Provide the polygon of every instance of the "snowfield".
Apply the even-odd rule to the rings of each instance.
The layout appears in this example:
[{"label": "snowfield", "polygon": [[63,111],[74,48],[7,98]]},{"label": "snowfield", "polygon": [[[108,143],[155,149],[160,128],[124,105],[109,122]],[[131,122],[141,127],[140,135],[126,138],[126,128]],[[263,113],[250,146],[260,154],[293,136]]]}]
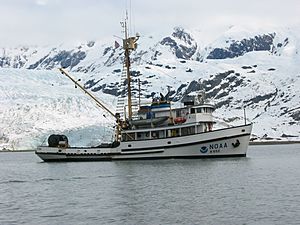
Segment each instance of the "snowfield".
[{"label": "snowfield", "polygon": [[[72,144],[81,145],[97,145],[101,141],[110,141],[112,137],[112,120],[107,113],[98,108],[85,94],[78,89],[75,89],[73,85],[57,71],[39,71],[8,69],[0,69],[0,101],[1,105],[0,112],[0,148],[13,149],[32,149],[38,145],[42,144],[51,133],[63,133],[68,136]],[[114,103],[115,98],[104,94],[98,98],[108,100],[107,103]]]},{"label": "snowfield", "polygon": [[[271,138],[275,140],[300,140],[300,33],[300,29],[260,29],[253,31],[237,27],[233,27],[214,40],[210,41],[201,38],[203,33],[195,31],[186,32],[183,28],[176,28],[170,37],[160,37],[146,36],[141,38],[139,47],[132,55],[133,60],[132,69],[135,73],[133,77],[133,83],[136,87],[138,78],[142,84],[142,98],[149,101],[156,94],[170,92],[170,97],[177,106],[184,96],[194,94],[200,90],[205,90],[209,99],[217,108],[214,114],[217,122],[216,127],[244,124],[243,107],[246,107],[247,120],[254,123],[253,138],[260,140]],[[95,146],[102,142],[112,141],[114,119],[100,108],[79,89],[75,87],[65,76],[60,74],[57,68],[64,67],[90,91],[109,108],[115,111],[118,97],[121,91],[122,49],[99,41],[92,41],[75,46],[63,45],[56,47],[26,47],[11,49],[2,49],[2,56],[0,50],[0,126],[0,149],[32,149],[46,141],[49,134],[62,133],[67,135],[72,146]]]}]

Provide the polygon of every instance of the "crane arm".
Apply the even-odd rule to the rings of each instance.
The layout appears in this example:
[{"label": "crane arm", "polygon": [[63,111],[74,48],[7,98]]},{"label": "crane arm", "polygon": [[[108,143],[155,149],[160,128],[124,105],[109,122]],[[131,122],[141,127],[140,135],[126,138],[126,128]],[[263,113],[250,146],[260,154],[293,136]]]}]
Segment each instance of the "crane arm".
[{"label": "crane arm", "polygon": [[105,110],[106,111],[112,116],[116,119],[118,119],[114,113],[110,110],[94,96],[90,93],[80,84],[66,72],[63,68],[59,68],[60,72],[67,77],[86,94],[90,97],[96,102],[97,106],[98,106]]}]

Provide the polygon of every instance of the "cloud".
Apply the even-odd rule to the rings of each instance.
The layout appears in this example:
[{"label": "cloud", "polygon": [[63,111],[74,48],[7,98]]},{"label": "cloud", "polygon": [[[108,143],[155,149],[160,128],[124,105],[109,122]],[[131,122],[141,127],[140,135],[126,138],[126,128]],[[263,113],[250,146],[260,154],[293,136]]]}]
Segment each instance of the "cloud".
[{"label": "cloud", "polygon": [[36,0],[36,4],[41,6],[45,6],[48,2],[48,0]]},{"label": "cloud", "polygon": [[170,33],[172,28],[176,26],[183,26],[188,28],[207,29],[214,30],[215,33],[231,25],[263,26],[267,25],[288,26],[296,23],[300,24],[299,17],[300,0],[285,0],[284,3],[279,0],[251,0],[251,2],[244,0],[228,0],[224,1],[214,0],[188,0],[182,1],[166,0],[162,1],[158,0],[145,1],[135,0],[124,0],[120,1],[112,0],[0,0],[1,4],[0,11],[1,18],[0,23],[1,34],[0,41],[1,46],[25,44],[44,44],[42,45],[80,40],[84,40],[99,39],[121,34],[120,22],[124,17],[124,12],[126,7],[129,9],[132,21],[133,32],[138,31],[143,34],[157,33],[162,34]]}]

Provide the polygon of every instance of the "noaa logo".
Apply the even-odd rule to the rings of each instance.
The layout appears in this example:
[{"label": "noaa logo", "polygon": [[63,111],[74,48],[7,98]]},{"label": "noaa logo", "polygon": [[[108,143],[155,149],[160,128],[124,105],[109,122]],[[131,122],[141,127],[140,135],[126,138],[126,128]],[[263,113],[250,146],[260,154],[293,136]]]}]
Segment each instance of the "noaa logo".
[{"label": "noaa logo", "polygon": [[203,153],[207,153],[208,151],[208,147],[207,146],[203,146],[200,148],[200,152]]}]

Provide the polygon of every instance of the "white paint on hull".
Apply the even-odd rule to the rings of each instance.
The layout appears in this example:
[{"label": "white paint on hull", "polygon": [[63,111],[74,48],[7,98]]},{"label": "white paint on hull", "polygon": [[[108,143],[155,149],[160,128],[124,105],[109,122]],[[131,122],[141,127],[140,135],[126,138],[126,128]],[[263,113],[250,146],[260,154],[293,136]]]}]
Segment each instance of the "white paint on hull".
[{"label": "white paint on hull", "polygon": [[67,148],[49,147],[41,146],[36,150],[36,154],[44,161],[61,161],[68,160],[72,161],[79,160],[113,160],[128,159],[175,158],[180,157],[185,158],[210,157],[245,156],[247,151],[250,136],[252,128],[252,124],[248,125],[218,130],[193,135],[160,139],[156,139],[139,141],[135,141],[121,142],[119,146],[114,148]]}]

